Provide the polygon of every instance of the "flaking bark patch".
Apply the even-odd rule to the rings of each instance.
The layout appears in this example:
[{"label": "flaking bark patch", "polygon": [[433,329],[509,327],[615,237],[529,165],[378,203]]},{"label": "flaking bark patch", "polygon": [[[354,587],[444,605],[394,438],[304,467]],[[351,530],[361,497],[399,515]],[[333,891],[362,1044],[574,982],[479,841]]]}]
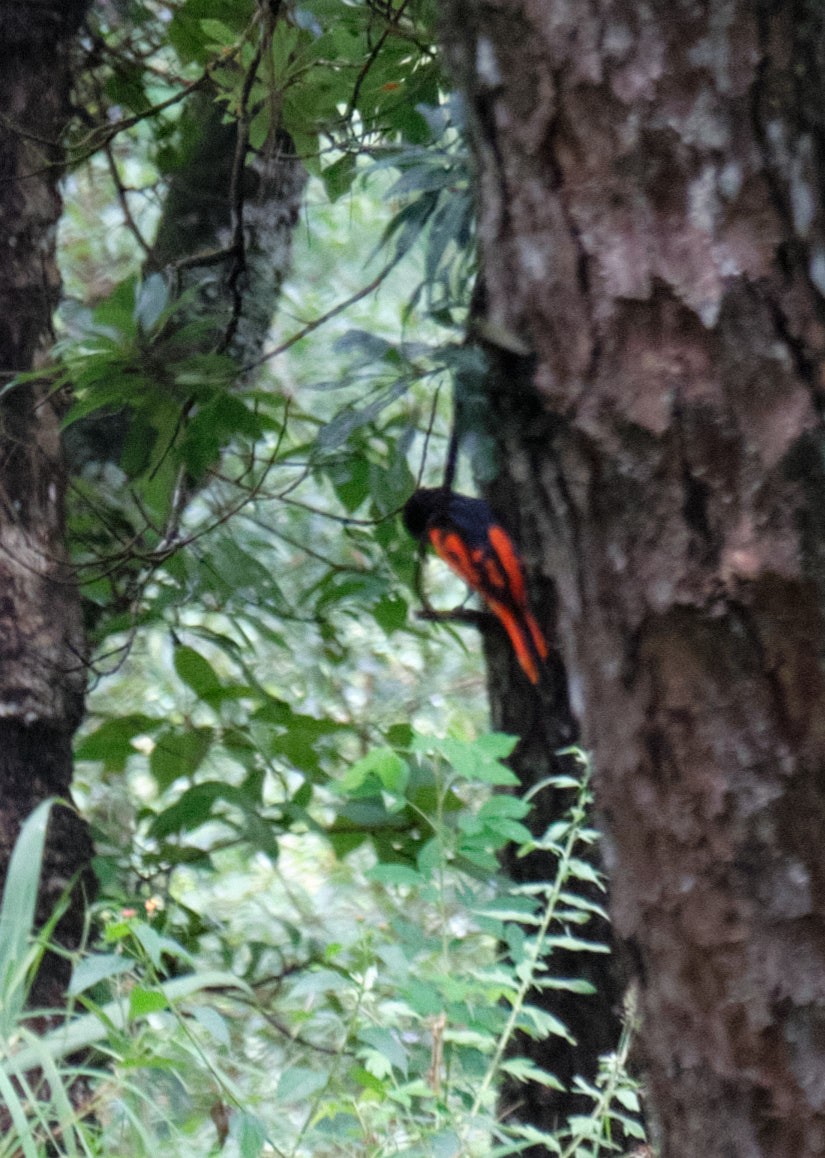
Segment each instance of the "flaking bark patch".
[{"label": "flaking bark patch", "polygon": [[[570,700],[597,761],[597,794],[611,849],[613,914],[641,984],[644,1046],[665,1155],[798,1158],[825,1153],[825,900],[821,869],[825,818],[825,630],[821,611],[825,594],[825,378],[825,203],[821,176],[825,155],[825,13],[815,2],[755,6],[736,0],[691,5],[495,1],[445,5],[449,53],[467,102],[480,191],[480,230],[488,317],[533,350],[532,393],[546,424],[501,423],[502,475],[495,483],[534,533],[531,557],[544,582],[555,583],[557,635],[570,673]],[[507,399],[490,401],[507,414]]]}]

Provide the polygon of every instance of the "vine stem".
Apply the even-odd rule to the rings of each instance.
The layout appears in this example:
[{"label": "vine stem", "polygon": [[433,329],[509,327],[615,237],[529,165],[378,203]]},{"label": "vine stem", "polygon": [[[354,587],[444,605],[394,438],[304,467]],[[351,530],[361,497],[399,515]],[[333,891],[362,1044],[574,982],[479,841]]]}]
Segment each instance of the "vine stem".
[{"label": "vine stem", "polygon": [[574,850],[580,839],[581,828],[585,817],[585,801],[587,796],[589,776],[585,773],[577,800],[571,810],[567,839],[562,849],[555,878],[549,891],[544,913],[533,944],[528,954],[529,969],[525,970],[512,1005],[511,1011],[486,1072],[480,1084],[469,1115],[470,1121],[477,1115],[490,1088],[496,1078],[506,1050],[513,1035],[528,992],[532,986],[537,964],[542,957],[549,928],[555,917],[562,891],[569,877],[569,868]]},{"label": "vine stem", "polygon": [[[634,987],[626,996],[624,1023],[617,1050],[610,1058],[607,1078],[590,1114],[590,1120],[605,1120],[622,1076],[626,1071],[637,1022],[637,1007],[638,995]],[[578,1151],[583,1138],[574,1136],[566,1147],[561,1152],[558,1158],[572,1158]],[[596,1137],[593,1143],[593,1158],[597,1158],[604,1146],[600,1138]]]}]

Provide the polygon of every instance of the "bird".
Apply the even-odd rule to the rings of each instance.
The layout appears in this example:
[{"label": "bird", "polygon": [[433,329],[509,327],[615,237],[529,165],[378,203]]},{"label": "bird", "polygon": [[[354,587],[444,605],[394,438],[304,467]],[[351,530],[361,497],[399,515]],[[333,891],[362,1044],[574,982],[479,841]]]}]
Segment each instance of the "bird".
[{"label": "bird", "polygon": [[429,543],[439,557],[477,593],[500,622],[508,636],[519,664],[530,682],[535,685],[540,680],[540,666],[549,654],[549,646],[529,605],[522,558],[513,540],[485,500],[457,493],[445,487],[417,489],[406,502],[402,515],[405,528],[419,542]]}]

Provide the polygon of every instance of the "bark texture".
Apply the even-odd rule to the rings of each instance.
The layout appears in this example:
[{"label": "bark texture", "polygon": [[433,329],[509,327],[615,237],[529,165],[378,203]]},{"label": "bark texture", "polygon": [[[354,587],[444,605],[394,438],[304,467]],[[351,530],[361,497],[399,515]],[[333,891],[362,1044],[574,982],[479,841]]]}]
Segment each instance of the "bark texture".
[{"label": "bark texture", "polygon": [[517,495],[527,555],[556,587],[558,636],[569,671],[571,702],[598,764],[597,796],[611,851],[613,917],[641,985],[644,1050],[664,1155],[796,1158],[825,1153],[825,690],[822,605],[825,580],[825,433],[823,429],[825,13],[819,3],[718,0],[690,3],[542,0],[445,0],[445,35],[457,83],[465,94],[478,172],[481,240],[491,327],[529,344],[536,367],[527,389],[505,388],[492,400],[503,448],[500,487]]},{"label": "bark texture", "polygon": [[[208,323],[200,339],[201,349],[226,351],[237,361],[240,381],[247,366],[254,375],[279,300],[282,284],[291,267],[292,237],[298,218],[308,175],[287,134],[277,127],[259,150],[250,147],[243,124],[224,121],[224,108],[214,88],[206,86],[188,100],[180,123],[181,146],[165,194],[156,236],[146,262],[146,274],[161,273],[167,278],[172,296],[189,293],[188,305],[176,318],[181,326],[197,320]],[[124,411],[94,414],[68,427],[66,443],[71,473],[95,474],[95,464],[120,461],[129,432],[131,414]],[[181,507],[191,494],[188,488],[180,496]]]},{"label": "bark texture", "polygon": [[[8,859],[22,821],[41,800],[53,794],[68,798],[71,773],[71,738],[81,716],[85,683],[84,643],[76,587],[66,560],[64,538],[64,470],[58,422],[45,385],[27,384],[5,392],[0,400],[0,878],[4,878]],[[50,318],[61,286],[55,259],[55,227],[62,206],[58,189],[61,155],[59,144],[69,111],[69,48],[86,6],[82,0],[5,5],[0,12],[0,238],[0,363],[7,382],[18,372],[31,370],[50,335]],[[39,921],[49,917],[72,879],[78,882],[68,909],[56,933],[67,948],[79,944],[84,918],[83,889],[91,889],[91,844],[85,824],[68,808],[54,812],[42,877]],[[33,996],[34,1004],[60,1005],[69,967],[68,961],[49,955],[40,971]]]},{"label": "bark texture", "polygon": [[178,282],[176,289],[197,291],[197,310],[213,320],[217,343],[227,349],[243,367],[254,361],[262,351],[283,282],[290,269],[292,240],[308,175],[287,134],[276,128],[260,150],[251,148],[242,125],[224,122],[224,107],[209,87],[189,100],[183,122],[184,149],[165,198],[164,209],[148,265],[154,270],[176,271]]}]

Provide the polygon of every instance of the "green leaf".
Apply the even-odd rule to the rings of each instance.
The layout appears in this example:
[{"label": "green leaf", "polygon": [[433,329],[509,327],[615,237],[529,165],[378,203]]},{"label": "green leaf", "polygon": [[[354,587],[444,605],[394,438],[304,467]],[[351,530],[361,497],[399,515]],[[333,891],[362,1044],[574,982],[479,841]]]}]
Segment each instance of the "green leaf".
[{"label": "green leaf", "polygon": [[161,968],[163,955],[167,955],[189,964],[194,963],[191,954],[175,940],[159,933],[153,927],[142,921],[133,921],[130,927],[133,934],[140,943],[156,970]]},{"label": "green leaf", "polygon": [[385,885],[406,886],[419,887],[425,883],[422,875],[411,867],[401,864],[384,863],[375,865],[367,871],[367,877],[372,880]]},{"label": "green leaf", "polygon": [[359,1041],[364,1043],[384,1057],[394,1069],[398,1070],[406,1077],[408,1070],[408,1054],[394,1033],[387,1029],[376,1027],[369,1027],[360,1031],[358,1035]]},{"label": "green leaf", "polygon": [[[222,449],[238,436],[255,440],[263,434],[261,423],[241,399],[226,393],[219,393],[215,397],[204,402],[189,421],[180,448],[181,457],[194,476],[199,479],[217,459]],[[194,365],[190,376],[178,371],[177,381],[188,387],[203,380],[203,369]]]},{"label": "green leaf", "polygon": [[373,462],[369,463],[370,483],[370,491],[376,511],[384,516],[398,512],[415,487],[415,479],[403,455],[397,455],[388,466],[382,466]]},{"label": "green leaf", "polygon": [[131,415],[120,459],[120,466],[129,478],[136,479],[151,467],[159,433],[157,427],[145,411],[138,411]]},{"label": "green leaf", "polygon": [[267,734],[262,728],[261,745],[268,754],[280,756],[291,762],[294,767],[313,774],[319,770],[319,740],[323,737],[349,731],[349,727],[330,720],[324,720],[293,712],[287,705],[272,701],[255,713],[252,718],[257,723],[271,723],[276,726]]},{"label": "green leaf", "polygon": [[26,991],[26,975],[32,961],[29,951],[39,886],[41,868],[47,828],[54,800],[50,799],[43,802],[31,813],[22,826],[9,861],[0,909],[0,1038],[8,1038],[23,1008]]},{"label": "green leaf", "polygon": [[530,811],[530,805],[521,798],[505,794],[495,794],[483,803],[476,814],[479,819],[483,821],[504,818],[522,818]]},{"label": "green leaf", "polygon": [[228,47],[232,47],[236,44],[237,38],[235,31],[219,20],[211,19],[204,19],[200,21],[201,27],[209,40],[219,45]]},{"label": "green leaf", "polygon": [[571,858],[568,863],[569,870],[573,876],[580,880],[597,885],[604,891],[605,886],[603,874],[594,866],[588,862],[577,858]]},{"label": "green leaf", "polygon": [[[627,1138],[634,1138],[644,1142],[647,1142],[647,1135],[643,1125],[636,1120],[612,1110],[610,1113],[610,1121],[618,1123],[625,1134]],[[619,1094],[617,1090],[616,1096],[619,1101]]]},{"label": "green leaf", "polygon": [[438,987],[430,981],[424,981],[412,976],[405,990],[405,996],[411,1008],[421,1017],[430,1017],[436,1015],[444,1009],[444,996]]},{"label": "green leaf", "polygon": [[251,149],[258,151],[263,149],[270,137],[272,130],[272,111],[271,101],[264,101],[249,123],[248,137]]},{"label": "green leaf", "polygon": [[121,954],[94,954],[83,958],[77,963],[73,971],[71,981],[67,991],[70,996],[75,996],[105,980],[124,974],[134,968],[134,962]]},{"label": "green leaf", "polygon": [[0,1071],[0,1098],[4,1107],[9,1113],[14,1128],[14,1132],[19,1140],[24,1158],[40,1158],[40,1152],[34,1141],[34,1133],[19,1091],[19,1084],[10,1082],[5,1074]]},{"label": "green leaf", "polygon": [[411,726],[408,722],[400,722],[392,725],[386,729],[386,738],[390,746],[396,749],[406,749],[411,746],[413,737],[413,730]]},{"label": "green leaf", "polygon": [[519,1027],[532,1036],[540,1038],[552,1035],[560,1037],[574,1045],[574,1039],[566,1026],[559,1018],[534,1005],[523,1005],[519,1022]]},{"label": "green leaf", "polygon": [[376,776],[384,788],[396,794],[403,794],[409,778],[409,767],[406,761],[390,748],[379,748],[372,751],[351,765],[340,782],[343,791],[351,792],[362,786],[369,776]]},{"label": "green leaf", "polygon": [[326,1085],[328,1079],[326,1073],[298,1066],[292,1066],[282,1072],[275,1091],[275,1099],[280,1102],[288,1103],[305,1102]]},{"label": "green leaf", "polygon": [[499,838],[521,845],[526,844],[532,841],[532,834],[527,827],[509,819],[498,819],[494,821],[486,821],[487,828],[496,833]]},{"label": "green leaf", "polygon": [[254,0],[187,0],[184,4],[177,7],[169,26],[169,42],[185,64],[195,60],[204,63],[211,58],[209,48],[213,43],[211,35],[203,26],[203,20],[217,20],[227,29],[235,29],[237,41],[254,13]]},{"label": "green leaf", "polygon": [[437,870],[443,859],[443,850],[440,843],[437,839],[433,838],[426,841],[417,852],[416,862],[420,873],[425,879],[429,880]]},{"label": "green leaf", "polygon": [[393,344],[386,339],[372,332],[359,329],[350,329],[337,339],[334,345],[335,353],[344,353],[356,356],[356,363],[360,365],[370,364],[385,359],[387,355],[395,350]]},{"label": "green leaf", "polygon": [[201,654],[190,647],[181,645],[176,647],[174,653],[174,664],[176,672],[183,682],[202,700],[208,700],[221,692],[222,688],[221,682],[211,665]]},{"label": "green leaf", "polygon": [[358,455],[342,459],[332,464],[328,472],[338,497],[348,512],[352,513],[357,510],[370,494],[370,470],[368,461],[362,456]]},{"label": "green leaf", "polygon": [[135,320],[139,328],[143,333],[147,333],[154,327],[169,303],[169,293],[165,278],[160,273],[153,273],[146,277],[144,281],[139,285],[136,295],[134,314]]},{"label": "green leaf", "polygon": [[518,786],[519,780],[512,771],[500,762],[499,757],[510,752],[515,742],[512,737],[494,733],[494,737],[486,736],[474,741],[465,741],[452,738],[436,739],[429,737],[416,737],[413,750],[439,753],[462,778],[468,781],[476,781],[498,786]]},{"label": "green leaf", "polygon": [[568,934],[551,936],[547,940],[548,947],[575,952],[610,953],[609,947],[603,943],[586,940]]},{"label": "green leaf", "polygon": [[301,29],[285,21],[279,21],[277,27],[277,34],[273,36],[272,45],[272,65],[274,74],[279,80],[289,73],[291,60],[294,56],[302,34]]},{"label": "green leaf", "polygon": [[377,392],[371,401],[362,407],[348,406],[333,417],[320,432],[317,439],[318,448],[327,451],[341,447],[353,434],[374,421],[388,407],[399,399],[410,389],[411,382],[406,376],[397,379],[389,385]]},{"label": "green leaf", "polygon": [[195,1006],[192,1011],[192,1015],[197,1022],[221,1045],[227,1048],[231,1045],[231,1036],[226,1020],[212,1006]]},{"label": "green leaf", "polygon": [[516,1057],[503,1060],[500,1065],[500,1069],[520,1081],[530,1081],[564,1093],[566,1088],[562,1082],[552,1074],[540,1068],[527,1058],[521,1057]]},{"label": "green leaf", "polygon": [[124,105],[136,113],[143,113],[149,108],[151,103],[147,96],[143,82],[143,73],[141,69],[123,61],[114,63],[114,68],[107,80],[105,86],[106,94],[113,103]]},{"label": "green leaf", "polygon": [[177,833],[194,830],[204,823],[213,815],[214,805],[219,799],[228,799],[235,802],[237,793],[234,788],[219,781],[206,781],[192,786],[171,806],[158,813],[150,828],[150,834],[158,840]]},{"label": "green leaf", "polygon": [[133,1020],[164,1009],[168,1008],[169,1003],[165,994],[160,989],[148,989],[141,986],[136,986],[130,991],[129,1000],[129,1016]]},{"label": "green leaf", "polygon": [[399,596],[388,595],[383,597],[374,605],[372,610],[374,618],[381,628],[389,635],[406,626],[409,608],[408,602]]},{"label": "green leaf", "polygon": [[235,1109],[231,1116],[229,1137],[237,1144],[239,1158],[258,1158],[262,1154],[267,1137],[266,1128],[263,1122],[256,1116],[242,1109]]},{"label": "green leaf", "polygon": [[461,1152],[462,1146],[460,1137],[452,1130],[447,1129],[431,1136],[429,1140],[430,1153],[433,1158],[456,1158]]},{"label": "green leaf", "polygon": [[214,741],[213,729],[202,727],[200,728],[181,728],[167,729],[157,735],[155,746],[150,755],[150,769],[160,788],[169,787],[176,779],[193,775],[202,762]]},{"label": "green leaf", "polygon": [[486,758],[495,759],[504,759],[512,754],[519,741],[519,737],[499,732],[491,732],[481,735],[475,742],[475,746]]},{"label": "green leaf", "polygon": [[303,973],[291,988],[291,995],[293,999],[304,1000],[309,997],[324,996],[328,994],[336,994],[345,992],[351,989],[351,981],[339,972],[332,969],[322,968],[315,968],[308,972]]},{"label": "green leaf", "polygon": [[386,1095],[386,1083],[382,1081],[372,1074],[362,1066],[353,1066],[349,1071],[349,1076],[362,1087],[379,1095],[384,1102]]},{"label": "green leaf", "polygon": [[619,1087],[615,1091],[614,1095],[616,1099],[624,1108],[633,1113],[638,1113],[640,1109],[640,1103],[638,1094],[636,1090]]},{"label": "green leaf", "polygon": [[355,154],[347,153],[331,164],[322,169],[321,174],[327,195],[333,202],[350,190],[355,177],[357,164]]},{"label": "green leaf", "polygon": [[105,721],[80,741],[75,754],[78,760],[101,761],[107,771],[123,772],[129,758],[135,755],[137,750],[132,741],[139,735],[150,735],[160,726],[160,721],[146,715],[130,714]]},{"label": "green leaf", "polygon": [[136,334],[135,319],[135,304],[139,283],[136,274],[130,274],[113,289],[95,308],[93,314],[94,325],[97,332],[115,334],[119,337]]},{"label": "green leaf", "polygon": [[541,989],[553,989],[585,995],[591,995],[597,992],[592,983],[583,979],[550,977],[541,979]]}]

